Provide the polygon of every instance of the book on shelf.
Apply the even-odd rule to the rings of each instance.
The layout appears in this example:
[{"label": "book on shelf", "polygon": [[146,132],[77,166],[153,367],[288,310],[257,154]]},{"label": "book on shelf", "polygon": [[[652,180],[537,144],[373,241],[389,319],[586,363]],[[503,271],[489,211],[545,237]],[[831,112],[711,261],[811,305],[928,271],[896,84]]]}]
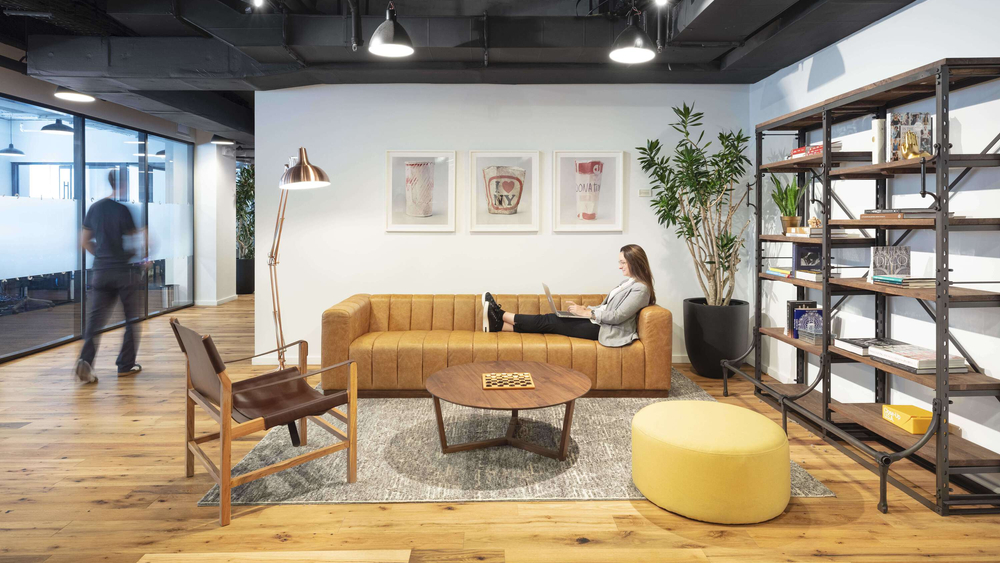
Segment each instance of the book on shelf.
[{"label": "book on shelf", "polygon": [[[822,334],[818,332],[799,331],[798,335],[798,339],[804,343],[807,344],[819,346],[822,345]],[[831,338],[835,338],[836,335],[831,335]]]},{"label": "book on shelf", "polygon": [[[920,375],[932,375],[936,373],[936,367],[926,368],[914,368],[908,365],[893,361],[880,357],[869,355],[871,358],[875,359],[879,362],[903,371]],[[967,365],[964,364],[960,366],[949,366],[948,371],[949,374],[959,374],[968,373],[969,369]]]},{"label": "book on shelf", "polygon": [[774,276],[787,278],[791,278],[793,274],[793,270],[774,267],[767,267],[766,274]]},{"label": "book on shelf", "polygon": [[[823,154],[823,143],[820,143],[792,149],[789,155],[791,159],[810,156],[814,156]],[[831,152],[838,152],[842,150],[842,141],[833,141],[831,144]]]},{"label": "book on shelf", "polygon": [[[863,213],[859,216],[861,220],[905,219],[932,219],[936,218],[936,213],[932,212],[891,212]],[[949,213],[949,218],[953,219],[958,218],[964,218],[961,216],[957,216],[953,213]]]},{"label": "book on shelf", "polygon": [[933,118],[930,112],[894,112],[889,117],[888,137],[886,145],[888,162],[893,162],[904,159],[903,149],[906,144],[908,135],[916,152],[923,152],[929,155],[934,153],[933,142]]},{"label": "book on shelf", "polygon": [[910,246],[873,246],[871,249],[871,257],[869,277],[869,281],[873,281],[876,276],[910,276]]},{"label": "book on shelf", "polygon": [[792,248],[792,271],[803,270],[819,270],[823,268],[824,263],[823,258],[822,245],[818,244],[795,244]]},{"label": "book on shelf", "polygon": [[[812,228],[806,227],[797,229],[806,230],[789,230],[784,236],[821,239],[823,235],[823,228]],[[830,228],[831,238],[837,239],[854,238],[862,238],[861,234],[856,232],[840,228]]]},{"label": "book on shelf", "polygon": [[[915,370],[934,370],[936,366],[936,351],[907,343],[895,344],[880,344],[869,345],[869,355],[874,358]],[[959,355],[949,355],[948,368],[961,368],[965,366],[965,358]]]},{"label": "book on shelf", "polygon": [[822,332],[823,323],[823,311],[821,307],[801,307],[793,310],[793,325],[796,337],[801,337],[803,332],[817,333]]},{"label": "book on shelf", "polygon": [[888,285],[903,288],[932,288],[936,287],[936,282],[935,278],[922,278],[905,276],[891,275],[873,275],[872,278],[875,284]]},{"label": "book on shelf", "polygon": [[[794,277],[805,280],[819,282],[823,280],[823,272],[815,270],[796,270],[794,273]],[[841,278],[841,273],[839,272],[831,272],[830,278]]]},{"label": "book on shelf", "polygon": [[790,300],[786,302],[787,314],[785,328],[785,333],[793,338],[798,337],[794,327],[794,310],[801,308],[815,308],[818,303],[814,300]]},{"label": "book on shelf", "polygon": [[[913,214],[917,215],[921,214],[925,214],[933,216],[937,213],[934,209],[925,207],[915,207],[905,208],[901,207],[899,208],[877,209],[878,208],[866,209],[864,210],[863,214]],[[949,212],[949,216],[953,216],[955,212]]]},{"label": "book on shelf", "polygon": [[907,343],[900,341],[887,338],[837,338],[833,344],[837,347],[861,356],[869,356],[869,347],[873,345],[903,345]]}]

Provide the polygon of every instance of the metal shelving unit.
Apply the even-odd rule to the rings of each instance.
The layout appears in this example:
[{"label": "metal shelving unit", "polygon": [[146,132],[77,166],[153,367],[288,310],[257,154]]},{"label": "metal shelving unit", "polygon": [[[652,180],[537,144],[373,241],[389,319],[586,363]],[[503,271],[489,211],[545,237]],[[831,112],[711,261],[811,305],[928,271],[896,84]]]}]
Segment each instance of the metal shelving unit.
[{"label": "metal shelving unit", "polygon": [[[763,176],[765,172],[796,173],[804,186],[806,173],[811,174],[822,190],[820,198],[811,200],[819,206],[822,220],[823,279],[820,283],[764,274],[765,244],[817,244],[815,240],[773,235],[758,236],[755,246],[755,312],[752,345],[741,357],[724,361],[724,394],[728,394],[730,372],[753,383],[756,395],[781,411],[785,429],[790,415],[842,452],[880,476],[880,511],[887,512],[886,486],[889,482],[940,515],[960,513],[1000,513],[1000,496],[968,478],[967,474],[1000,473],[1000,454],[949,433],[949,412],[952,398],[962,396],[991,396],[1000,400],[1000,380],[986,376],[974,359],[949,330],[949,310],[958,307],[1000,307],[1000,293],[952,286],[948,245],[951,231],[1000,231],[1000,218],[949,219],[949,199],[972,168],[1000,166],[1000,155],[993,154],[1000,134],[979,154],[956,154],[951,151],[949,105],[952,91],[1000,78],[1000,58],[944,59],[872,84],[756,126],[756,182],[755,207],[757,233],[762,233]],[[935,323],[937,369],[934,375],[917,374],[832,346],[831,317],[850,295],[874,295],[876,337],[887,337],[887,305],[890,298],[915,299]],[[932,97],[935,101],[934,156],[872,165],[870,152],[831,152],[833,124],[870,115],[885,119],[888,109]],[[904,289],[872,284],[861,278],[831,278],[833,247],[900,245],[916,229],[934,230],[936,287],[932,289]],[[935,219],[858,220],[832,189],[831,180],[874,181],[877,209],[888,208],[888,179],[905,174],[921,177],[921,195],[932,203]],[[782,328],[762,327],[762,287],[764,283],[788,283],[797,287],[797,299],[805,299],[808,290],[819,291],[824,314],[822,345],[811,345],[787,336]],[[881,418],[881,405],[887,401],[889,373],[934,389],[932,425],[924,435],[911,435]],[[832,363],[857,362],[874,368],[875,403],[842,403],[831,398]],[[762,149],[766,134],[794,131],[800,146],[805,146],[807,132],[822,130],[823,155],[763,164]],[[796,384],[764,383],[761,368],[761,338],[773,338],[797,348]],[[933,499],[889,474],[890,465],[905,458],[937,475]],[[970,373],[949,375],[947,367],[951,345],[970,363]],[[833,240],[830,227],[862,229],[863,239]],[[808,385],[805,370],[807,353],[819,357],[819,373],[814,381]],[[755,372],[747,375],[740,367],[753,351]],[[830,220],[831,210],[836,203],[850,219]],[[935,189],[926,188],[928,175],[936,178]],[[972,493],[954,493],[951,484],[956,484]],[[809,202],[802,202],[800,212],[808,214]],[[963,169],[952,179],[952,169]],[[890,242],[889,235],[904,231]]]}]

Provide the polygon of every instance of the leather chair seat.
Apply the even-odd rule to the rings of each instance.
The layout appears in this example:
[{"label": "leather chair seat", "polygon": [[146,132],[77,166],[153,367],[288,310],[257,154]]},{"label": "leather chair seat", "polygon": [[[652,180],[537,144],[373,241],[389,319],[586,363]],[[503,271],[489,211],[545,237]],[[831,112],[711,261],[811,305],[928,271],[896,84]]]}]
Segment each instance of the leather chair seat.
[{"label": "leather chair seat", "polygon": [[[242,423],[257,418],[263,417],[266,429],[287,424],[308,416],[318,416],[335,407],[348,403],[347,391],[341,391],[327,395],[313,388],[303,379],[292,379],[276,385],[269,385],[300,375],[298,368],[293,367],[233,383],[233,418]],[[262,384],[270,386],[261,389]]]}]

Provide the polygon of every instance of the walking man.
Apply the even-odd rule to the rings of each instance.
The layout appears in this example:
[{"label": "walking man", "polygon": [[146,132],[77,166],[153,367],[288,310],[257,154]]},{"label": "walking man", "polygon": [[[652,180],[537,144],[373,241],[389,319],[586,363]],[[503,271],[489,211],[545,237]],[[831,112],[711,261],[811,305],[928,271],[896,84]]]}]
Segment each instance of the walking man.
[{"label": "walking man", "polygon": [[74,370],[75,377],[84,384],[98,381],[93,372],[99,329],[103,328],[116,301],[121,301],[124,310],[126,326],[121,350],[116,362],[119,376],[133,375],[141,371],[141,366],[135,362],[139,338],[133,320],[139,316],[138,289],[133,281],[129,259],[135,254],[126,248],[128,237],[139,234],[128,208],[117,201],[119,192],[115,171],[110,171],[108,178],[112,195],[93,204],[84,219],[81,240],[82,247],[94,256],[91,298],[92,302],[85,327],[83,348]]}]

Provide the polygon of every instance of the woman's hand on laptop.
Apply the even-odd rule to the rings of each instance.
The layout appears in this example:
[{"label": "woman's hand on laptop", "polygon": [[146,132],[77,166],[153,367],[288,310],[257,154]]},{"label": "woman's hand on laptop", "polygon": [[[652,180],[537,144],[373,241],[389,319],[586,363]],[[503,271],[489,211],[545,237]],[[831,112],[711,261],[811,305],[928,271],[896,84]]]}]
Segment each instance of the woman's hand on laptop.
[{"label": "woman's hand on laptop", "polygon": [[590,309],[584,306],[578,305],[571,301],[564,302],[565,303],[569,312],[574,315],[581,317],[590,318],[591,313]]}]

